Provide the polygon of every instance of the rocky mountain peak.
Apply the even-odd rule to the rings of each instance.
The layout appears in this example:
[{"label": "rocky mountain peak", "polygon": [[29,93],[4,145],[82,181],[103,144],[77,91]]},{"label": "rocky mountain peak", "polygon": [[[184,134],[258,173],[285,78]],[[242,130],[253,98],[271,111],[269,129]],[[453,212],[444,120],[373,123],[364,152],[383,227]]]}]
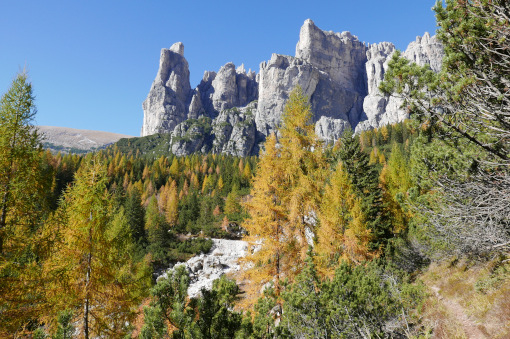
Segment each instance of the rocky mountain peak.
[{"label": "rocky mountain peak", "polygon": [[190,76],[188,63],[184,56],[184,45],[179,42],[174,44],[168,49],[162,49],[160,55],[160,62],[158,71],[148,96],[143,104],[144,114],[144,122],[142,128],[141,135],[144,136],[164,132],[169,132],[173,130],[177,124],[185,120],[187,116],[186,102],[191,90],[190,81]]},{"label": "rocky mountain peak", "polygon": [[170,47],[170,51],[171,51],[178,54],[182,56],[184,56],[184,46],[182,42],[176,42]]},{"label": "rocky mountain peak", "polygon": [[[383,42],[378,44],[372,44],[367,52],[367,62],[365,66],[367,78],[368,93],[363,102],[363,116],[360,122],[356,127],[356,131],[366,130],[401,121],[409,117],[407,112],[401,109],[402,101],[398,97],[392,96],[386,96],[381,93],[379,89],[379,84],[384,80],[384,75],[392,56],[396,49],[393,44],[387,42]],[[442,46],[438,41],[436,37],[432,37],[427,32],[421,37],[417,37],[415,41],[410,43],[402,55],[410,60],[415,62],[420,65],[429,64],[432,70],[438,72],[441,67],[443,52]]]},{"label": "rocky mountain peak", "polygon": [[246,70],[244,66],[244,64],[242,64],[236,69],[236,73],[241,74],[246,74]]},{"label": "rocky mountain peak", "polygon": [[439,72],[442,64],[443,51],[443,47],[435,35],[431,37],[427,31],[422,37],[418,36],[415,41],[411,42],[408,46],[406,50],[403,54],[403,56],[410,60],[422,65],[428,64],[434,72]]},{"label": "rocky mountain peak", "polygon": [[[258,74],[241,65],[237,67],[229,61],[217,71],[205,71],[201,83],[194,89],[190,88],[188,63],[184,57],[184,46],[180,41],[161,51],[160,66],[148,96],[143,105],[145,115],[142,136],[157,133],[172,133],[171,150],[177,154],[188,154],[195,151],[208,152],[224,152],[239,155],[246,155],[258,152],[258,143],[278,128],[286,101],[291,91],[299,85],[310,99],[317,135],[325,140],[334,141],[340,136],[344,129],[350,127],[358,131],[375,128],[385,124],[398,122],[407,117],[407,113],[400,109],[401,101],[395,97],[383,95],[378,89],[396,47],[390,42],[367,44],[360,42],[356,36],[347,31],[339,33],[324,31],[317,27],[311,19],[307,19],[300,30],[295,56],[272,54],[270,59],[261,63]],[[428,64],[435,71],[440,71],[443,49],[435,36],[426,33],[409,44],[403,56],[421,65]]]},{"label": "rocky mountain peak", "polygon": [[367,47],[349,32],[336,33],[323,31],[314,24],[313,21],[308,19],[305,22],[300,31],[299,40],[296,46],[296,57],[302,59],[328,74],[332,80],[347,89],[352,89],[357,90],[363,87],[363,66],[366,60],[366,51]]}]

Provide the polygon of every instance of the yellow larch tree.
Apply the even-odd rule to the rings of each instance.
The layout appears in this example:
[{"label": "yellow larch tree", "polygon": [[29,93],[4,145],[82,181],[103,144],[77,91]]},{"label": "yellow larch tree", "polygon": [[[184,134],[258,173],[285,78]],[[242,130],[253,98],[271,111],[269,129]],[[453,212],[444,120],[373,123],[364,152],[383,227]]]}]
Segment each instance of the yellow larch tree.
[{"label": "yellow larch tree", "polygon": [[178,219],[178,207],[179,201],[177,184],[175,180],[171,182],[169,189],[167,192],[167,199],[165,213],[166,219],[169,225],[173,227],[177,225]]},{"label": "yellow larch tree", "polygon": [[52,176],[45,177],[41,164],[43,154],[40,148],[40,138],[33,124],[36,112],[32,87],[27,75],[23,72],[15,77],[10,88],[0,99],[0,337],[9,337],[17,332],[20,337],[24,326],[37,317],[41,300],[38,294],[40,267],[37,260],[40,255],[40,242],[35,235],[49,208],[47,199],[52,185]]},{"label": "yellow larch tree", "polygon": [[172,161],[172,163],[169,169],[169,173],[173,178],[177,178],[178,177],[180,168],[179,167],[179,163],[177,157],[174,157]]},{"label": "yellow larch tree", "polygon": [[352,205],[350,210],[351,218],[349,225],[344,234],[344,250],[340,259],[358,265],[364,261],[372,259],[378,256],[379,252],[370,249],[370,242],[373,236],[371,232],[367,227],[364,215],[361,209],[361,199],[357,197],[352,200]]},{"label": "yellow larch tree", "polygon": [[273,282],[277,294],[279,294],[282,272],[293,264],[289,261],[290,257],[285,255],[289,235],[284,229],[288,222],[287,218],[288,212],[282,201],[285,193],[285,174],[280,157],[280,152],[277,146],[275,135],[270,135],[265,142],[265,150],[260,159],[257,170],[257,176],[253,179],[252,199],[244,205],[251,216],[242,225],[249,233],[248,241],[253,250],[253,254],[247,257],[245,262],[249,268],[246,272],[246,277],[250,284],[249,294],[253,295],[264,283]]},{"label": "yellow larch tree", "polygon": [[73,311],[76,322],[80,324],[80,335],[85,338],[106,336],[119,337],[126,333],[126,324],[133,320],[141,301],[150,285],[150,271],[147,262],[137,264],[132,261],[133,244],[123,209],[114,212],[110,194],[106,190],[107,177],[105,168],[96,157],[76,173],[75,184],[66,191],[64,199],[55,216],[45,227],[45,232],[54,235],[54,242],[51,255],[44,263],[45,288],[46,292],[45,299],[48,304],[48,323],[61,311],[68,309]]},{"label": "yellow larch tree", "polygon": [[250,180],[252,175],[251,172],[251,168],[249,163],[248,161],[244,167],[243,172],[242,174],[244,178],[249,181]]},{"label": "yellow larch tree", "polygon": [[331,277],[341,261],[346,261],[350,263],[359,264],[365,260],[374,258],[378,253],[369,250],[369,245],[371,238],[371,234],[366,225],[360,204],[360,198],[357,197],[354,191],[348,175],[343,166],[342,162],[339,162],[331,177],[330,181],[326,186],[319,215],[320,225],[317,234],[316,258],[318,271],[325,276]]},{"label": "yellow larch tree", "polygon": [[355,198],[348,175],[344,170],[341,162],[339,162],[330,179],[330,181],[326,186],[319,214],[320,226],[317,231],[317,241],[316,252],[317,268],[323,275],[330,276],[334,273],[334,271],[345,251],[344,237],[345,231],[349,228],[352,221],[351,209],[354,203]]},{"label": "yellow larch tree", "polygon": [[275,135],[268,136],[265,145],[265,153],[261,156],[253,182],[252,199],[245,205],[251,217],[243,223],[250,235],[250,240],[258,251],[245,259],[254,265],[253,269],[248,271],[248,278],[254,289],[260,289],[262,283],[273,282],[277,296],[280,291],[280,280],[287,277],[290,281],[302,270],[311,240],[309,236],[315,232],[314,219],[318,210],[326,164],[321,145],[314,131],[310,106],[307,98],[303,96],[301,89],[297,87],[291,94],[285,108],[278,143]]},{"label": "yellow larch tree", "polygon": [[286,192],[282,199],[288,210],[288,230],[294,234],[288,239],[295,242],[294,265],[291,276],[297,274],[304,265],[309,245],[313,245],[311,237],[316,233],[314,221],[320,205],[327,165],[323,150],[323,145],[316,135],[312,118],[312,113],[308,98],[304,96],[300,87],[296,87],[291,93],[285,107],[280,131],[281,157],[287,183]]},{"label": "yellow larch tree", "polygon": [[409,210],[404,210],[401,205],[408,191],[412,185],[411,176],[409,172],[409,167],[406,162],[405,156],[399,144],[394,143],[392,147],[390,158],[383,168],[380,175],[380,179],[383,189],[383,199],[387,209],[388,209],[393,228],[393,232],[398,233],[406,229],[411,214]]}]

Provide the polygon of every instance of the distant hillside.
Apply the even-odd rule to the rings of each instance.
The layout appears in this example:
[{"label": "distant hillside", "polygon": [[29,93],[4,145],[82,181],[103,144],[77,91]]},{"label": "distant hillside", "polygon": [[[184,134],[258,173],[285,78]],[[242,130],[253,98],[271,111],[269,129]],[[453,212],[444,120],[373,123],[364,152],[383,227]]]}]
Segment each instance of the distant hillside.
[{"label": "distant hillside", "polygon": [[45,126],[37,126],[42,137],[44,147],[54,151],[60,151],[66,153],[84,153],[103,148],[108,145],[116,142],[122,138],[131,138],[132,136],[108,132],[76,129],[63,127]]},{"label": "distant hillside", "polygon": [[171,135],[163,133],[161,134],[156,134],[144,137],[132,137],[128,139],[123,138],[116,142],[112,145],[110,147],[116,146],[118,150],[122,153],[129,154],[129,153],[142,155],[153,156],[169,155],[171,152],[170,147],[170,143]]}]

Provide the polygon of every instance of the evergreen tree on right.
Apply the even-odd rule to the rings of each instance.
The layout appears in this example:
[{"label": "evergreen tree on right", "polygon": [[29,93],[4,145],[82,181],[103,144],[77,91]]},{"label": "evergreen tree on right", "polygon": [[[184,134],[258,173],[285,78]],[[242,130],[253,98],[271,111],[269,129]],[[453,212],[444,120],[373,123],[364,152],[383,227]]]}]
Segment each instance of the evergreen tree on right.
[{"label": "evergreen tree on right", "polygon": [[369,155],[362,151],[358,135],[353,135],[352,129],[346,129],[339,141],[339,147],[338,158],[343,164],[343,168],[348,174],[354,192],[361,200],[360,208],[366,224],[366,228],[371,231],[372,237],[369,246],[371,250],[382,250],[388,239],[392,236],[390,219],[385,211],[383,200],[383,193],[379,183],[379,174],[377,168],[373,165],[369,163]]}]

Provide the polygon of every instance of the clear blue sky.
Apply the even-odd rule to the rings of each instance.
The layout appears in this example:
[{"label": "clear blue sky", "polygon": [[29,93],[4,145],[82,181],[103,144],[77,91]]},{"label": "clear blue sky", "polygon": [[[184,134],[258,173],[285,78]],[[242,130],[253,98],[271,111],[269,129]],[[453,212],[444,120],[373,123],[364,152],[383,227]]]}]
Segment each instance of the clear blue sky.
[{"label": "clear blue sky", "polygon": [[431,10],[435,0],[375,0],[289,1],[283,0],[261,1],[233,1],[113,0],[82,0],[43,1],[5,0],[0,2],[0,93],[5,93],[16,73],[26,65],[33,85],[38,109],[36,124],[107,131],[139,136],[143,118],[142,105],[158,70],[160,49],[170,47],[174,42],[182,41],[190,68],[192,88],[198,84],[205,70],[217,71],[221,66],[230,61],[258,72],[260,62],[270,59],[272,53],[294,55],[300,28],[306,18],[312,19],[319,28],[336,32],[350,31],[362,41],[371,42],[391,41],[400,49],[405,49],[410,42],[426,31],[433,33],[436,28],[434,14]]}]

